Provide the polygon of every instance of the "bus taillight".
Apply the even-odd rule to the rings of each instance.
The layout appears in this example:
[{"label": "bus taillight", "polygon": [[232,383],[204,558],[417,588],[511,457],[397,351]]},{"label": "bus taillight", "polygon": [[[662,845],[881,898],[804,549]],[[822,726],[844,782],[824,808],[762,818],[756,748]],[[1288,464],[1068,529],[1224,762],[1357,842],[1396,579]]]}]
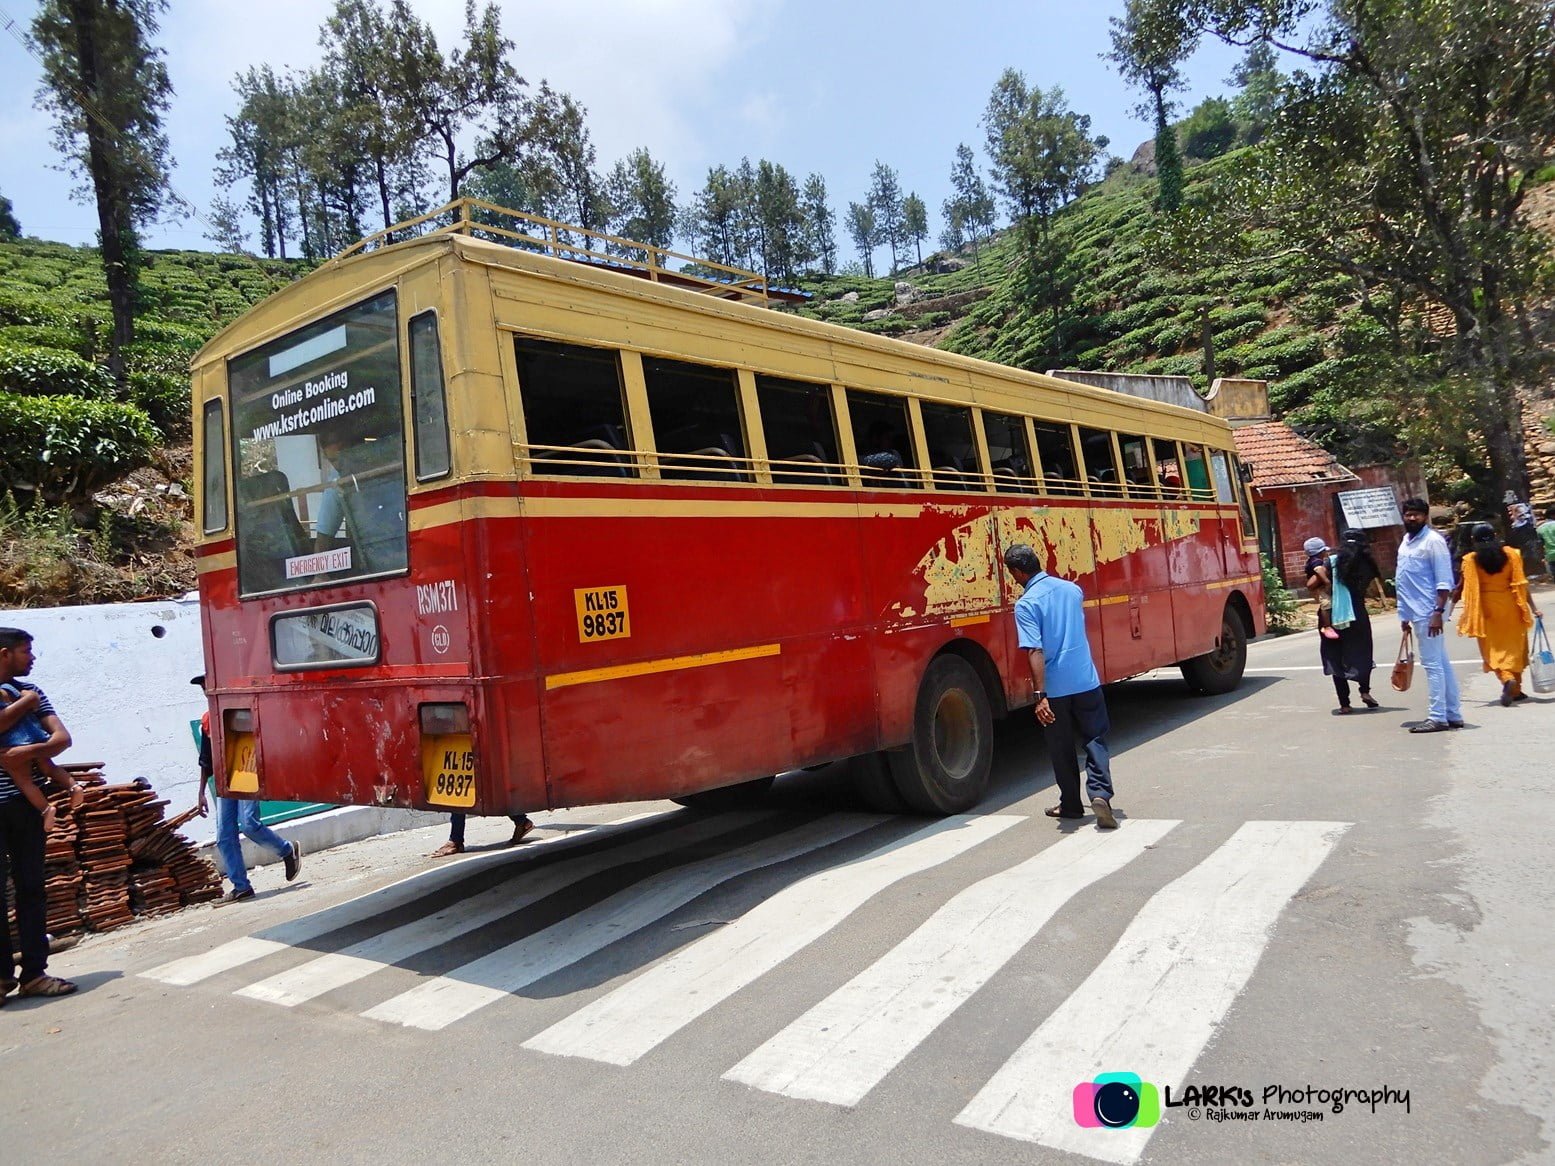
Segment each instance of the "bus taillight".
[{"label": "bus taillight", "polygon": [[259,789],[256,742],[254,733],[255,723],[252,709],[227,709],[224,715],[225,733],[226,785],[228,793],[245,794],[257,794]]}]

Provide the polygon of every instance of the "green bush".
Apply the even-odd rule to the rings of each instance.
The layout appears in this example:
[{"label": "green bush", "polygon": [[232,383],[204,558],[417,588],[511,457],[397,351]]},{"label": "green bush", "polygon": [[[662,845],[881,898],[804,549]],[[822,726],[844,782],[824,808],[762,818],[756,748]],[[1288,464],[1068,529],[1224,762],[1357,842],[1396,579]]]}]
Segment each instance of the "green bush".
[{"label": "green bush", "polygon": [[91,356],[95,347],[93,340],[76,329],[52,325],[11,324],[0,326],[0,347],[8,345],[19,345],[64,350],[85,358]]},{"label": "green bush", "polygon": [[103,398],[113,393],[113,383],[108,372],[74,353],[55,348],[0,343],[0,391],[22,395],[66,395],[91,398]]},{"label": "green bush", "polygon": [[1297,630],[1299,615],[1299,606],[1296,598],[1285,586],[1280,573],[1275,569],[1268,556],[1260,554],[1266,612],[1266,620],[1269,631],[1278,634],[1284,634]]},{"label": "green bush", "polygon": [[180,439],[189,437],[192,423],[191,388],[188,376],[175,373],[131,371],[128,375],[128,394],[130,402],[145,413],[159,432],[167,439]]},{"label": "green bush", "polygon": [[135,406],[70,396],[22,396],[0,392],[0,479],[14,488],[29,490],[48,503],[84,501],[105,485],[148,463],[156,443],[156,433],[146,414]]},{"label": "green bush", "polygon": [[62,304],[53,298],[21,286],[0,286],[0,324],[20,324],[71,327],[75,322],[76,313],[70,306]]}]

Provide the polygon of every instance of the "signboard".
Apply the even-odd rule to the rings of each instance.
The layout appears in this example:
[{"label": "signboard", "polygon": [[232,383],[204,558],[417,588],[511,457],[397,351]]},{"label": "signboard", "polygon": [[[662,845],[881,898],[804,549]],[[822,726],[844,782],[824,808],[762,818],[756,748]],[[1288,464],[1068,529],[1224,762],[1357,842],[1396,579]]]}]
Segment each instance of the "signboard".
[{"label": "signboard", "polygon": [[1367,529],[1402,526],[1402,519],[1395,490],[1391,486],[1340,492],[1337,496],[1343,515],[1345,525],[1350,528]]}]

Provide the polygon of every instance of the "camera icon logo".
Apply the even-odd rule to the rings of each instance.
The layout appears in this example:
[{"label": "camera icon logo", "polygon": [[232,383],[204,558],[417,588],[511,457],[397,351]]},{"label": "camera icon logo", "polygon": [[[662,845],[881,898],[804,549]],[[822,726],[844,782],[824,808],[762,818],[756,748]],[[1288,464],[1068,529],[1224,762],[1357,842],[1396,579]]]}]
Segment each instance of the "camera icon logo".
[{"label": "camera icon logo", "polygon": [[1073,1091],[1073,1113],[1078,1126],[1088,1128],[1114,1128],[1153,1127],[1160,1119],[1160,1101],[1158,1088],[1133,1073],[1106,1073],[1098,1075],[1094,1080],[1077,1084]]}]

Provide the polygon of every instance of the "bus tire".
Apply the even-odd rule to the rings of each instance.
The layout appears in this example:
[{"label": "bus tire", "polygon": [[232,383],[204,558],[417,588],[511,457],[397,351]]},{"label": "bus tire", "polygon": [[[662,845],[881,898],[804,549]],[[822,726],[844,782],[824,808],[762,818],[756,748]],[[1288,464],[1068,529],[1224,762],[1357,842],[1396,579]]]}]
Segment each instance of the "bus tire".
[{"label": "bus tire", "polygon": [[1235,690],[1241,683],[1247,660],[1247,630],[1239,613],[1229,605],[1223,611],[1221,634],[1216,648],[1209,652],[1182,662],[1179,666],[1186,682],[1195,693],[1221,695]]},{"label": "bus tire", "polygon": [[746,807],[758,802],[767,794],[776,779],[773,775],[732,785],[674,797],[670,800],[684,807],[704,812],[722,812]]},{"label": "bus tire", "polygon": [[898,792],[886,752],[876,752],[855,757],[850,761],[852,786],[855,795],[864,808],[874,813],[900,815],[908,813],[909,807]]},{"label": "bus tire", "polygon": [[965,812],[980,802],[988,786],[992,757],[992,714],[989,699],[974,667],[958,654],[943,654],[932,660],[920,685],[915,707],[912,743],[907,747],[886,754],[896,789],[910,809],[921,814],[944,815]]}]

